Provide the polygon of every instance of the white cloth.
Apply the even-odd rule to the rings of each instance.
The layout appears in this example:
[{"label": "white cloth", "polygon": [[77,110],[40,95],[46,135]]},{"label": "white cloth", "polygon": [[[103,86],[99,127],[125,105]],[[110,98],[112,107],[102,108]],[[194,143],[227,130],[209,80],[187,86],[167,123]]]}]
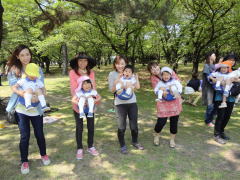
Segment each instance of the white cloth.
[{"label": "white cloth", "polygon": [[43,88],[44,86],[43,82],[39,79],[38,78],[35,80],[29,80],[26,78],[22,78],[24,79],[21,79],[18,81],[17,82],[18,85],[22,87],[23,90],[32,89],[34,91],[35,91],[40,88]]},{"label": "white cloth", "polygon": [[[167,82],[163,82],[165,81],[160,80],[154,89],[155,94],[159,94],[158,93],[160,89],[161,88],[165,88],[167,90],[171,90],[175,92],[177,91],[180,95],[182,92],[182,87],[181,83],[177,80],[173,79],[172,79]],[[169,89],[172,87],[176,86],[175,87],[177,88]]]},{"label": "white cloth", "polygon": [[[116,84],[116,90],[122,89],[122,85],[123,84],[123,86],[126,86],[126,84],[130,83],[133,87],[136,82],[136,79],[134,75],[130,78],[121,77],[120,79],[120,81],[119,83]],[[129,95],[133,94],[132,93],[132,87],[131,89],[130,87],[126,89],[126,93]],[[122,82],[122,84],[121,83],[120,82]]]},{"label": "white cloth", "polygon": [[82,113],[84,112],[85,101],[86,103],[86,100],[89,108],[89,112],[93,113],[94,105],[94,101],[93,97],[88,97],[91,96],[97,96],[97,94],[98,94],[96,90],[92,89],[89,91],[87,91],[87,92],[81,89],[81,90],[76,93],[76,94],[79,99],[78,105],[79,109],[79,112]]}]

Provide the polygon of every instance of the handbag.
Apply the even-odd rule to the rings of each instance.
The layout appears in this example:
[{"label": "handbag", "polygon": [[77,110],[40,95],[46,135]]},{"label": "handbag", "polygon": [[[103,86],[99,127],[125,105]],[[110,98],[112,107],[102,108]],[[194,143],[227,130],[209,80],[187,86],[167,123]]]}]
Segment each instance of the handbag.
[{"label": "handbag", "polygon": [[14,124],[18,124],[18,119],[15,109],[11,110],[13,111],[7,112],[6,113],[6,119],[9,123]]}]

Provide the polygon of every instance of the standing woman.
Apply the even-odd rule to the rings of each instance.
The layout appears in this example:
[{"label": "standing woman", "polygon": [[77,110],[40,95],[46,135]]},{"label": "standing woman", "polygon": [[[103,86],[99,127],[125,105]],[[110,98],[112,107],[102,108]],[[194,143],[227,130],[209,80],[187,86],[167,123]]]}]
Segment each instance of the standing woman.
[{"label": "standing woman", "polygon": [[[155,125],[153,136],[154,136],[153,143],[154,145],[158,146],[160,143],[160,133],[167,122],[168,116],[170,120],[170,131],[171,135],[170,138],[169,145],[171,148],[175,148],[176,144],[175,143],[175,138],[178,131],[178,124],[179,116],[182,110],[182,100],[180,96],[174,100],[170,101],[159,101],[156,103],[157,115],[157,121]],[[154,62],[150,62],[147,67],[148,70],[150,74],[150,79],[153,90],[157,86],[158,82],[162,80],[164,76],[162,76],[165,71],[166,67],[165,67],[160,70],[159,66],[158,64]],[[169,73],[171,77],[171,79],[179,80],[178,76],[176,75],[174,71],[170,69]],[[166,69],[169,70],[169,68]],[[181,89],[180,92],[182,91]]]},{"label": "standing woman", "polygon": [[[24,90],[14,88],[14,86],[17,82],[21,78],[25,77],[25,68],[31,61],[32,54],[30,50],[27,46],[23,45],[19,45],[14,51],[7,64],[8,68],[7,70],[8,74],[8,80],[10,85],[13,92],[6,109],[7,112],[10,112],[15,109],[16,113],[15,114],[15,118],[17,118],[19,130],[20,130],[20,143],[19,145],[21,157],[21,174],[25,174],[29,173],[28,154],[30,134],[30,120],[33,127],[35,136],[36,137],[42,161],[45,166],[51,163],[48,156],[46,153],[46,146],[44,134],[43,129],[43,115],[37,96],[33,96],[32,103],[33,109],[27,111],[25,106],[19,102],[24,100]],[[40,68],[40,78],[43,83],[44,81],[44,76]]]},{"label": "standing woman", "polygon": [[[116,56],[115,61],[114,59],[113,65],[114,71],[110,72],[108,77],[109,89],[113,94],[114,92],[114,103],[116,111],[118,123],[118,130],[117,132],[118,138],[120,145],[120,152],[123,154],[127,154],[127,148],[126,146],[124,137],[126,128],[126,121],[128,115],[131,132],[132,140],[132,145],[136,148],[140,150],[144,149],[142,145],[138,143],[138,108],[137,106],[135,93],[133,91],[133,95],[130,99],[126,100],[122,100],[115,96],[116,89],[116,85],[118,81],[122,76],[124,68],[127,64],[128,62],[126,58],[122,56]],[[137,75],[135,75],[136,81],[135,88],[138,89],[140,88],[139,80]]]},{"label": "standing woman", "polygon": [[[75,97],[76,97],[76,92],[75,92],[78,87],[78,79],[82,76],[88,76],[90,79],[92,83],[93,87],[93,89],[96,89],[95,74],[91,69],[96,65],[96,61],[92,58],[80,52],[77,56],[70,61],[70,65],[72,69],[69,73],[70,83],[71,93],[72,97]],[[83,157],[83,146],[82,142],[83,124],[83,118],[80,118],[78,106],[77,106],[79,99],[75,99],[73,98],[72,101],[72,106],[75,119],[76,123],[76,133],[77,151],[76,158],[78,159],[82,159]],[[99,154],[95,147],[93,146],[94,138],[94,115],[93,113],[93,117],[87,117],[88,138],[88,152],[93,155],[96,156]],[[96,96],[98,97],[95,99],[95,103],[96,102],[100,100],[100,96]]]},{"label": "standing woman", "polygon": [[214,96],[214,90],[212,86],[212,84],[210,84],[207,78],[209,74],[213,72],[215,69],[215,65],[214,65],[216,58],[216,57],[215,53],[211,52],[206,55],[206,62],[204,66],[202,80],[202,96],[203,104],[207,106],[205,114],[205,124],[210,127],[214,127],[214,125],[212,122],[214,117],[215,111],[213,102]]}]

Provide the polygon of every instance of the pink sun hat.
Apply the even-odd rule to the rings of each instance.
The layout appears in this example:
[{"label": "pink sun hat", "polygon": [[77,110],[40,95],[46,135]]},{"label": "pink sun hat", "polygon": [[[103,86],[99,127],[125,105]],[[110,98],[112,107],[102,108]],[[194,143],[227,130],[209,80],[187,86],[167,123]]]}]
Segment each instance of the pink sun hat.
[{"label": "pink sun hat", "polygon": [[76,90],[74,91],[77,92],[82,88],[82,83],[86,80],[90,80],[90,78],[89,77],[84,75],[85,76],[80,76],[77,81],[78,82],[78,86]]}]

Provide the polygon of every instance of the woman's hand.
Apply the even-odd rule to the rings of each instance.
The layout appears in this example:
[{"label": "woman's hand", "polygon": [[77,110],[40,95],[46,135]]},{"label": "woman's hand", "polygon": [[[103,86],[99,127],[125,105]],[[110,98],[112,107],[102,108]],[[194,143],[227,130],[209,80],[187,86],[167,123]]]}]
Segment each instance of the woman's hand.
[{"label": "woman's hand", "polygon": [[100,94],[99,96],[98,94],[94,100],[95,104],[101,103],[100,102],[101,98]]},{"label": "woman's hand", "polygon": [[77,105],[79,101],[79,98],[77,96],[73,96],[72,100],[70,101],[73,103]]},{"label": "woman's hand", "polygon": [[166,97],[168,93],[165,89],[163,92],[163,97]]},{"label": "woman's hand", "polygon": [[22,97],[24,97],[25,91],[21,90],[17,90],[17,93],[15,93]]}]

